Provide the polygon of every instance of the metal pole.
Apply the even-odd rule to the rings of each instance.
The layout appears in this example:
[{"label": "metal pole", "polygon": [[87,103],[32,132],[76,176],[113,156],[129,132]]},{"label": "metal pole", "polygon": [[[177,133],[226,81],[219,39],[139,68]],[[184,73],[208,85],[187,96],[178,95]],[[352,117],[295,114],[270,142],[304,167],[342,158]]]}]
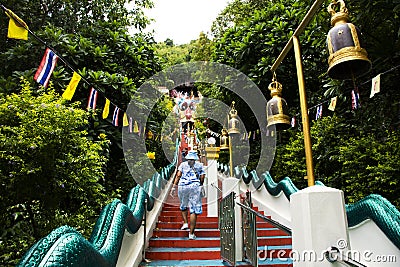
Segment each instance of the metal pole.
[{"label": "metal pole", "polygon": [[232,148],[232,138],[229,134],[229,147],[230,163],[230,177],[233,177],[233,163]]},{"label": "metal pole", "polygon": [[145,262],[146,261],[145,254],[145,249],[147,240],[146,236],[146,232],[147,216],[147,197],[145,200],[144,210],[143,225],[143,239],[142,254],[142,258]]},{"label": "metal pole", "polygon": [[313,166],[312,151],[311,138],[309,121],[305,87],[303,72],[301,57],[299,40],[296,36],[292,36],[293,41],[295,56],[297,73],[299,89],[301,110],[302,115],[303,129],[305,150],[307,173],[308,186],[312,186],[315,185],[314,173]]},{"label": "metal pole", "polygon": [[292,47],[293,45],[293,38],[296,37],[300,36],[304,31],[307,25],[308,25],[312,18],[318,10],[325,0],[316,0],[307,13],[293,34],[293,35],[284,48],[281,53],[276,60],[271,69],[272,72],[275,72],[278,67]]}]

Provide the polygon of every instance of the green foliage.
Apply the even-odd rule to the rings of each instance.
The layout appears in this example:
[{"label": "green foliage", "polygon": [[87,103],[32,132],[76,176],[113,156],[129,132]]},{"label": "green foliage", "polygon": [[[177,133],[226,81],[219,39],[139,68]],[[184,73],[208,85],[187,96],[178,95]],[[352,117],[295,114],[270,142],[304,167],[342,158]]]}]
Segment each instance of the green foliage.
[{"label": "green foliage", "polygon": [[[326,76],[327,65],[326,36],[331,26],[326,8],[329,3],[323,4],[300,37],[302,60],[308,106],[313,106],[331,97],[339,96],[334,116],[314,122],[311,131],[315,172],[315,176],[329,186],[344,190],[348,201],[353,202],[371,193],[379,193],[399,206],[398,193],[396,189],[398,173],[398,146],[395,142],[398,137],[400,97],[398,86],[399,72],[394,70],[400,64],[399,5],[398,1],[346,1],[352,23],[360,28],[369,57],[373,64],[371,72],[354,81],[342,81],[332,80]],[[213,25],[215,47],[212,57],[214,61],[230,65],[249,76],[269,98],[269,93],[266,89],[271,80],[270,69],[313,2],[307,1],[291,1],[287,0],[267,1],[235,0],[223,11]],[[300,188],[307,186],[303,134],[299,132],[291,130],[279,134],[275,160],[271,172],[279,179],[289,175]],[[283,86],[283,96],[289,104],[291,116],[300,113],[297,78],[293,54],[291,50],[276,71],[277,79]],[[234,101],[239,102],[229,93],[216,86],[210,86],[204,89],[204,96],[217,98],[227,103]],[[381,78],[381,92],[370,99],[370,79],[380,73],[385,73]],[[360,92],[362,109],[351,111],[351,101],[350,92],[356,84]],[[258,127],[249,116],[245,106],[237,104],[238,114],[246,114],[246,129],[254,129]],[[324,107],[324,116],[333,114]],[[248,166],[255,166],[252,156]],[[315,111],[311,109],[309,114],[311,119]]]},{"label": "green foliage", "polygon": [[167,67],[188,62],[190,61],[190,55],[191,45],[187,44],[172,46],[168,43],[164,42],[160,42],[162,43],[157,43],[155,46],[157,56],[161,59],[164,67]]},{"label": "green foliage", "polygon": [[[383,130],[378,136],[371,133],[353,134],[349,138],[349,129],[343,118],[335,116],[324,118],[314,122],[311,131],[313,147],[313,155],[316,179],[322,181],[325,185],[343,190],[347,203],[353,203],[370,194],[379,194],[386,198],[400,208],[398,177],[400,173],[400,164],[398,160],[400,156],[400,145],[399,141],[400,135],[398,131],[391,132]],[[300,131],[292,136],[287,144],[278,147],[272,171],[274,177],[281,179],[283,175],[290,177],[300,189],[308,185],[303,178],[306,175],[303,136]]]},{"label": "green foliage", "polygon": [[[40,238],[61,224],[68,223],[72,226],[77,228],[87,235],[93,224],[92,218],[105,203],[107,198],[101,182],[104,176],[104,168],[107,161],[106,154],[109,141],[105,140],[105,135],[98,136],[96,140],[90,142],[87,138],[88,114],[77,107],[79,102],[67,107],[58,95],[50,88],[48,93],[33,95],[31,85],[23,79],[23,85],[20,94],[12,94],[2,97],[0,101],[0,119],[2,123],[0,130],[0,159],[1,199],[0,203],[2,212],[1,221],[2,241],[0,246],[3,263],[20,257],[22,252]],[[13,250],[16,244],[20,245],[17,250]]]},{"label": "green foliage", "polygon": [[[35,33],[52,47],[77,70],[92,85],[104,96],[123,110],[127,108],[132,96],[145,80],[161,69],[160,65],[154,53],[152,36],[140,32],[133,35],[129,34],[128,27],[141,28],[137,24],[141,24],[146,19],[135,16],[130,16],[124,5],[127,1],[110,2],[98,0],[89,3],[83,2],[76,3],[76,8],[83,10],[88,14],[92,12],[96,14],[97,10],[101,10],[101,16],[91,18],[90,23],[80,17],[76,23],[74,19],[70,21],[66,19],[67,9],[55,17],[47,18],[48,22],[35,31],[35,26],[26,21]],[[28,41],[21,42],[10,40],[10,44],[5,52],[0,54],[0,61],[4,63],[0,73],[0,91],[8,94],[17,92],[19,79],[22,75],[33,84],[33,77],[43,55],[45,47],[30,35]],[[89,120],[91,126],[88,130],[88,138],[94,139],[101,133],[106,133],[111,143],[109,154],[109,161],[106,171],[104,185],[108,191],[126,195],[134,184],[125,163],[121,141],[121,128],[112,126],[110,121],[104,120],[99,116],[95,116]],[[60,93],[64,91],[73,73],[60,59],[51,77],[56,92]],[[81,80],[72,100],[82,102],[81,108],[85,108],[90,87],[88,83]],[[137,15],[141,14],[141,7],[150,5],[147,0],[133,2],[137,3],[131,8]],[[30,3],[21,3],[21,9],[35,13]],[[104,97],[99,97],[98,108],[104,104]],[[42,87],[32,89],[37,93],[45,91]],[[69,2],[65,3],[61,0],[60,5],[64,4],[69,6]],[[95,112],[100,113],[101,108]],[[18,13],[18,9],[13,10]]]}]

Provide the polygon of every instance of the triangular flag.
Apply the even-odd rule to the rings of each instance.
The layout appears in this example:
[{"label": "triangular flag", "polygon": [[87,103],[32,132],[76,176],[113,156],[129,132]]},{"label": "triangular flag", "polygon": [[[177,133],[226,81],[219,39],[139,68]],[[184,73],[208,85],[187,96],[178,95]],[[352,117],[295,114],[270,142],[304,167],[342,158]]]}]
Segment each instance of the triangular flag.
[{"label": "triangular flag", "polygon": [[372,81],[371,91],[370,98],[372,98],[375,94],[380,92],[380,78],[381,74],[379,74],[373,78]]},{"label": "triangular flag", "polygon": [[74,71],[73,76],[69,84],[64,92],[62,96],[64,99],[71,100],[74,94],[79,82],[81,78],[81,77],[76,71],[75,73]]},{"label": "triangular flag", "polygon": [[119,126],[119,120],[118,120],[120,109],[116,106],[115,106],[113,114],[112,124],[115,126]]},{"label": "triangular flag", "polygon": [[87,108],[88,110],[90,109],[95,110],[97,102],[98,92],[93,88],[91,88],[90,95],[89,95]]},{"label": "triangular flag", "polygon": [[102,117],[104,119],[106,119],[107,118],[109,114],[110,100],[106,98],[106,102],[103,110]]},{"label": "triangular flag", "polygon": [[317,108],[316,115],[315,119],[317,120],[321,118],[322,118],[322,110],[323,106],[321,105],[320,104]]},{"label": "triangular flag", "polygon": [[38,69],[35,74],[34,79],[34,80],[45,87],[47,87],[50,77],[56,65],[58,58],[58,57],[51,49],[47,48],[46,47],[45,53],[40,64]]},{"label": "triangular flag", "polygon": [[359,96],[359,94],[357,88],[353,90],[352,90],[351,94],[352,98],[352,108],[353,110],[361,107]]},{"label": "triangular flag", "polygon": [[331,99],[328,109],[332,111],[334,111],[336,106],[337,100],[337,96],[332,98]]},{"label": "triangular flag", "polygon": [[139,133],[139,129],[137,121],[135,121],[134,124],[133,133]]},{"label": "triangular flag", "polygon": [[128,118],[126,113],[124,113],[123,120],[123,126],[129,126],[129,123]]},{"label": "triangular flag", "polygon": [[14,13],[11,10],[7,9],[5,11],[7,15],[10,19],[9,21],[8,36],[6,37],[16,39],[28,40],[28,29],[29,29],[26,23]]}]

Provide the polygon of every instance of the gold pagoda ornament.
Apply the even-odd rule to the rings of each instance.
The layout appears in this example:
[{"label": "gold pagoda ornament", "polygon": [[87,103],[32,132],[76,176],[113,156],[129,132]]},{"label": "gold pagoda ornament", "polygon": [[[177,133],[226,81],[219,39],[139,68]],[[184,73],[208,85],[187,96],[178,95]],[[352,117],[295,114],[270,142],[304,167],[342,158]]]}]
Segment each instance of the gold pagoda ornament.
[{"label": "gold pagoda ornament", "polygon": [[[328,76],[334,79],[343,80],[353,79],[367,72],[371,69],[371,62],[368,58],[367,51],[363,48],[364,46],[361,39],[361,33],[359,29],[351,23],[349,23],[349,16],[348,11],[343,0],[333,0],[331,4],[328,7],[328,11],[331,15],[331,25],[334,27],[328,32],[327,41],[327,47],[329,52],[328,65],[329,63]],[[334,8],[340,5],[339,11],[337,13]]]},{"label": "gold pagoda ornament", "polygon": [[277,131],[284,130],[288,129],[291,125],[290,120],[288,113],[288,107],[286,101],[281,97],[282,91],[282,85],[276,81],[275,75],[274,73],[273,81],[269,84],[268,88],[271,92],[271,98],[267,103],[266,112],[267,110],[267,126],[269,127],[275,125]]}]

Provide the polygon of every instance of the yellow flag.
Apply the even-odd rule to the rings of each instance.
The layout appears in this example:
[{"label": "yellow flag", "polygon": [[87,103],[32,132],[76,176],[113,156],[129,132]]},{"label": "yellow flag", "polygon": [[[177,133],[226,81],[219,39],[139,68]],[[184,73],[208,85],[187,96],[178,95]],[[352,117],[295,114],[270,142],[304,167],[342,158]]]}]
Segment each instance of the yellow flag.
[{"label": "yellow flag", "polygon": [[133,133],[138,133],[139,131],[138,124],[136,120],[134,123],[134,126]]},{"label": "yellow flag", "polygon": [[337,96],[332,98],[331,99],[330,104],[328,108],[329,110],[334,111],[336,106],[337,100]]},{"label": "yellow flag", "polygon": [[29,29],[26,23],[14,13],[10,10],[6,8],[6,13],[9,18],[11,19],[9,21],[8,36],[6,37],[16,39],[28,40],[28,29]]},{"label": "yellow flag", "polygon": [[62,96],[64,99],[71,100],[74,94],[79,82],[81,78],[81,77],[78,73],[74,72],[73,75],[73,76],[69,84],[64,92]]},{"label": "yellow flag", "polygon": [[126,113],[124,113],[123,120],[123,126],[129,126],[129,123],[128,118]]},{"label": "yellow flag", "polygon": [[107,118],[109,114],[110,100],[106,98],[106,102],[103,110],[102,117],[104,119],[106,119]]}]

